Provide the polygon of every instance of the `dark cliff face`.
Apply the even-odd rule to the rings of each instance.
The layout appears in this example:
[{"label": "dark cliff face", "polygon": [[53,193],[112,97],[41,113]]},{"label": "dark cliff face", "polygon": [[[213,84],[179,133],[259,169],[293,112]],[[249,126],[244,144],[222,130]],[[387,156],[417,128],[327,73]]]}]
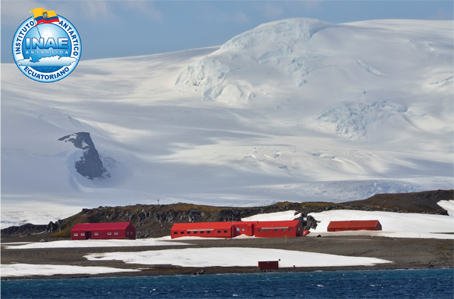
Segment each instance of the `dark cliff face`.
[{"label": "dark cliff face", "polygon": [[68,135],[63,137],[57,140],[61,141],[73,143],[75,147],[83,150],[83,155],[80,161],[77,161],[75,164],[76,171],[83,176],[90,179],[101,177],[106,174],[106,169],[105,169],[89,133],[85,132],[81,132]]}]

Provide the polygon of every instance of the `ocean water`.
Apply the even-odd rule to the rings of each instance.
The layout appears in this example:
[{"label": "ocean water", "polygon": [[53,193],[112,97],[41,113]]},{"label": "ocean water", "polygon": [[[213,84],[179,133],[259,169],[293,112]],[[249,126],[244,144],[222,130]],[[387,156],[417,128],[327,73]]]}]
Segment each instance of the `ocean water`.
[{"label": "ocean water", "polygon": [[434,298],[438,299],[454,297],[454,269],[431,269],[429,270],[397,270],[375,271],[351,271],[279,273],[234,274],[186,276],[129,277],[123,278],[102,278],[27,280],[1,281],[1,298],[156,298],[304,298]]}]

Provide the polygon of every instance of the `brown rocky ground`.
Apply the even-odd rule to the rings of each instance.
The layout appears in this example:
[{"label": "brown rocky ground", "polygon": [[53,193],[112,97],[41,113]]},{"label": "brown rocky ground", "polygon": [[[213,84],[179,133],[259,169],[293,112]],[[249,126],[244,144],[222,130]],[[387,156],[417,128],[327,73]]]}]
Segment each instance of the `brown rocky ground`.
[{"label": "brown rocky ground", "polygon": [[[420,239],[398,239],[381,237],[359,236],[340,236],[325,234],[321,237],[310,236],[303,238],[288,238],[286,243],[284,238],[255,238],[247,239],[193,240],[184,242],[193,244],[189,246],[118,247],[94,248],[33,249],[5,249],[3,244],[1,252],[2,264],[17,263],[74,265],[81,266],[102,266],[132,269],[142,269],[142,272],[99,275],[89,275],[96,276],[167,275],[205,273],[241,273],[259,271],[255,268],[243,268],[239,267],[225,268],[218,267],[204,268],[185,268],[168,265],[153,266],[136,264],[126,264],[121,261],[88,261],[84,256],[91,253],[108,252],[137,252],[149,250],[163,250],[189,247],[194,248],[219,247],[239,247],[270,248],[322,253],[361,257],[374,257],[391,261],[394,263],[363,267],[331,267],[309,268],[283,269],[279,271],[347,270],[368,269],[402,269],[454,267],[454,240]],[[58,278],[67,277],[84,277],[84,275],[58,275]]]}]

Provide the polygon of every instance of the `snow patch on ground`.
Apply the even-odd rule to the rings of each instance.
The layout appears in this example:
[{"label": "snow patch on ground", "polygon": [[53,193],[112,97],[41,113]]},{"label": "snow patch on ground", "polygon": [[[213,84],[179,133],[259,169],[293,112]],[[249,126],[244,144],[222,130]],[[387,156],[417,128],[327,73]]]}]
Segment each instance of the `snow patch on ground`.
[{"label": "snow patch on ground", "polygon": [[91,261],[99,261],[120,260],[126,263],[150,265],[171,264],[175,266],[190,267],[211,267],[215,266],[226,267],[257,267],[259,261],[279,261],[279,268],[304,267],[312,267],[367,266],[371,266],[382,263],[390,263],[390,261],[376,258],[358,257],[351,257],[335,255],[317,253],[272,249],[246,248],[236,248],[208,248],[186,249],[175,249],[156,251],[131,252],[94,253],[84,256]]},{"label": "snow patch on ground", "polygon": [[450,201],[444,200],[441,201],[437,203],[437,204],[448,212],[449,216],[454,217],[454,200],[448,200]]},{"label": "snow patch on ground", "polygon": [[96,240],[92,239],[86,240],[67,240],[57,241],[29,243],[24,245],[10,245],[7,243],[2,244],[5,249],[26,249],[59,248],[91,248],[96,247],[100,248],[109,247],[130,247],[153,246],[170,246],[187,245],[191,245],[191,244],[180,242],[171,241],[169,236],[164,238],[151,238],[147,239],[125,240]]},{"label": "snow patch on ground", "polygon": [[300,217],[302,215],[301,214],[294,210],[291,210],[287,211],[278,212],[263,214],[259,214],[248,217],[247,217],[240,219],[243,221],[276,221],[293,220]]},{"label": "snow patch on ground", "polygon": [[[365,235],[400,238],[417,238],[440,239],[454,239],[454,223],[451,216],[436,215],[409,213],[400,213],[373,211],[339,210],[331,210],[318,213],[310,213],[309,215],[315,218],[318,221],[316,230],[311,229],[311,233],[326,233],[329,235]],[[330,221],[342,221],[345,220],[378,220],[382,226],[382,231],[364,231],[326,232]]]},{"label": "snow patch on ground", "polygon": [[69,274],[73,275],[80,274],[104,274],[108,273],[131,272],[137,272],[141,270],[129,269],[113,268],[109,267],[85,266],[59,265],[26,264],[19,263],[15,264],[1,264],[1,277],[19,277],[40,275],[41,276],[49,276],[63,274]]}]

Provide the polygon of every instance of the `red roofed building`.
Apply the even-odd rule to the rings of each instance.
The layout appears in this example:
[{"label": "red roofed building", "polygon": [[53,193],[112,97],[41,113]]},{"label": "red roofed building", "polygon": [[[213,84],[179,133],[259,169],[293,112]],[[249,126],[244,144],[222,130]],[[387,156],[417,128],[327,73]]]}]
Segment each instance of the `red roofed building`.
[{"label": "red roofed building", "polygon": [[255,227],[258,222],[259,221],[236,221],[238,222],[234,222],[233,225],[234,237],[241,235],[254,236],[255,234]]},{"label": "red roofed building", "polygon": [[346,231],[369,230],[382,230],[382,226],[378,220],[351,220],[347,221],[331,221],[328,226],[328,232],[342,231]]},{"label": "red roofed building", "polygon": [[232,222],[208,222],[204,223],[176,223],[172,226],[171,231],[171,238],[175,238],[188,236],[205,237],[231,238],[233,233],[233,229]]},{"label": "red roofed building", "polygon": [[258,222],[255,226],[255,236],[258,237],[298,237],[302,236],[303,230],[303,226],[299,220],[292,220],[290,221],[268,221]]},{"label": "red roofed building", "polygon": [[134,226],[129,222],[120,222],[116,223],[81,223],[77,224],[72,228],[71,232],[71,236],[72,240],[93,239],[136,239],[136,230]]},{"label": "red roofed building", "polygon": [[175,238],[187,236],[207,237],[230,238],[240,235],[263,237],[297,237],[302,235],[302,223],[298,220],[294,220],[290,221],[248,221],[226,222],[215,222],[193,223],[175,223],[171,230],[171,238]]}]

